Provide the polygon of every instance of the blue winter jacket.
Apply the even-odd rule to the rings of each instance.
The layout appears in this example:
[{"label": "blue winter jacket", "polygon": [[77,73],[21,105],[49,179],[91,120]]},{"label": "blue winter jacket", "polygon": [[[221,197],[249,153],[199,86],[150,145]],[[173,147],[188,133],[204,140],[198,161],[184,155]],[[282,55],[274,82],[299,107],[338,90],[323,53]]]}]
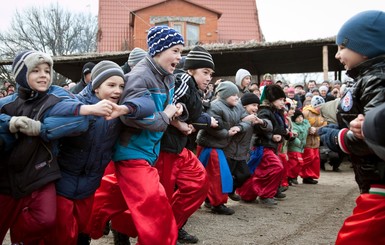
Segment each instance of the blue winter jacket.
[{"label": "blue winter jacket", "polygon": [[[37,93],[27,89],[18,88],[18,92],[4,98],[0,99],[0,139],[2,142],[0,164],[0,193],[13,196],[14,198],[18,198],[26,196],[45,185],[60,178],[60,173],[56,158],[57,152],[56,144],[58,139],[62,137],[81,133],[88,129],[88,121],[86,117],[77,115],[80,107],[83,104],[71,94],[60,87],[56,86],[51,86],[45,93]],[[19,132],[13,134],[9,130],[9,125],[10,119],[14,116],[26,116],[30,118],[41,122],[41,127],[39,136],[32,137]]]},{"label": "blue winter jacket", "polygon": [[116,151],[114,155],[114,161],[128,160],[133,159],[143,159],[153,165],[158,157],[160,149],[160,141],[163,134],[170,122],[169,118],[163,111],[167,105],[171,103],[173,98],[175,83],[175,79],[174,75],[169,73],[156,64],[154,60],[148,55],[136,65],[130,73],[126,74],[126,83],[120,103],[124,103],[128,100],[144,97],[150,95],[152,103],[155,105],[155,112],[151,115],[145,118],[138,120],[126,117],[126,118],[121,117],[122,121],[125,125],[119,138]]},{"label": "blue winter jacket", "polygon": [[[62,177],[56,184],[57,193],[65,197],[72,199],[82,199],[94,194],[99,185],[105,169],[108,164],[112,159],[115,144],[120,132],[122,125],[119,118],[110,120],[106,120],[102,117],[95,116],[91,116],[89,122],[89,127],[87,131],[80,135],[75,137],[65,137],[60,140],[58,160],[59,166],[61,171]],[[139,104],[137,100],[131,100],[129,104],[136,109],[135,113],[127,115],[133,118],[137,117],[141,118],[153,113],[154,109],[151,107],[151,103],[146,103],[141,101],[144,107]],[[78,99],[85,104],[97,104],[100,100],[92,90],[91,83],[77,95]]]}]

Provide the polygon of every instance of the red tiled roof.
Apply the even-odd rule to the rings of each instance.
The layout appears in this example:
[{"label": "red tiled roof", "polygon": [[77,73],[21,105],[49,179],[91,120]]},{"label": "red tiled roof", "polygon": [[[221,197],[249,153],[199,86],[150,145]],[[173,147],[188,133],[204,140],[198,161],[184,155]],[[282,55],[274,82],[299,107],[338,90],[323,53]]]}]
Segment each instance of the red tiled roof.
[{"label": "red tiled roof", "polygon": [[[218,26],[219,42],[235,42],[252,40],[261,41],[262,37],[258,19],[258,14],[255,0],[241,0],[237,1],[221,0],[188,0],[188,1],[223,14],[218,21]],[[120,47],[124,41],[128,42],[127,38],[129,35],[130,16],[129,12],[135,10],[140,9],[163,1],[159,0],[99,0],[99,28],[102,32],[103,39],[103,43],[109,43],[110,48],[116,46],[115,50],[124,50],[124,47]],[[136,16],[136,21],[141,21],[140,16]],[[103,47],[99,47],[99,50],[106,51]]]}]

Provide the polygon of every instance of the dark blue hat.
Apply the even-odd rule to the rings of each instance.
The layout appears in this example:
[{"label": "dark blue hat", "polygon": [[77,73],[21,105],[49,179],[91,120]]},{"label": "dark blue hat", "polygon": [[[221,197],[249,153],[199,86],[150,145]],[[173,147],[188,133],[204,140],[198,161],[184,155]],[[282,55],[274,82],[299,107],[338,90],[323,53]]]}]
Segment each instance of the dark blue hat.
[{"label": "dark blue hat", "polygon": [[156,26],[149,29],[147,37],[147,42],[150,56],[153,57],[158,53],[160,53],[167,49],[168,49],[178,44],[184,45],[184,40],[181,34],[175,30],[166,26]]},{"label": "dark blue hat", "polygon": [[361,12],[352,17],[347,21],[343,25],[339,31],[336,38],[336,44],[343,46],[352,50],[358,53],[368,57],[369,59],[377,56],[385,54],[385,12],[380,11],[376,10],[372,10]]}]

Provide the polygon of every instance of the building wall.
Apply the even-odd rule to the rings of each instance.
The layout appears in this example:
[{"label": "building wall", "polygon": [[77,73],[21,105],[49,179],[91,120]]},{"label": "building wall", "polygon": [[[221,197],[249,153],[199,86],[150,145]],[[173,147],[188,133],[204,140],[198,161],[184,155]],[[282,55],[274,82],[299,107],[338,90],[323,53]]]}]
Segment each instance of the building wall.
[{"label": "building wall", "polygon": [[[146,50],[147,48],[146,40],[147,36],[147,32],[150,27],[156,25],[156,21],[162,23],[163,21],[176,22],[191,19],[191,20],[202,21],[205,23],[199,24],[199,41],[202,43],[210,43],[217,42],[218,38],[217,32],[218,20],[218,14],[187,2],[175,0],[171,0],[158,5],[157,5],[135,12],[134,23],[133,47],[130,47],[131,49],[135,47],[140,47]],[[157,18],[154,22],[154,17],[162,17],[162,16],[166,18]]]}]

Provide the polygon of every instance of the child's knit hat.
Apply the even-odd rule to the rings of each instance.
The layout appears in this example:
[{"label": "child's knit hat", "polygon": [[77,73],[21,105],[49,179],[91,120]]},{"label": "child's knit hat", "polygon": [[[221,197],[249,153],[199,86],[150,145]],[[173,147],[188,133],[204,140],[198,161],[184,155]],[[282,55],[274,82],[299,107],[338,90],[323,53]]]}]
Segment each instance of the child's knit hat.
[{"label": "child's knit hat", "polygon": [[229,81],[222,81],[217,87],[215,91],[215,94],[219,96],[219,98],[224,99],[226,99],[231,96],[239,93],[239,91],[237,87],[233,82]]},{"label": "child's knit hat", "polygon": [[95,65],[96,64],[92,62],[88,62],[85,64],[84,65],[82,69],[82,73],[83,75],[87,75],[89,72],[90,74]]},{"label": "child's knit hat", "polygon": [[153,57],[158,53],[160,53],[178,44],[184,45],[184,40],[181,34],[179,33],[175,30],[166,26],[156,26],[149,29],[147,37],[147,42],[150,56]]},{"label": "child's knit hat", "polygon": [[124,74],[122,68],[114,62],[108,60],[104,60],[100,62],[93,68],[91,73],[92,91],[94,91],[106,80],[110,77],[115,76],[119,76],[123,78],[124,81]]},{"label": "child's knit hat", "polygon": [[127,63],[131,68],[133,67],[147,55],[147,52],[140,48],[136,47],[130,52]]},{"label": "child's knit hat", "polygon": [[303,113],[299,110],[295,110],[295,111],[292,117],[291,118],[292,121],[295,122],[296,118],[300,116],[302,116],[304,119],[304,117]]},{"label": "child's knit hat", "polygon": [[325,100],[320,96],[316,95],[318,96],[313,96],[313,98],[311,100],[311,106],[314,108],[318,107],[324,104],[325,104]]},{"label": "child's knit hat", "polygon": [[22,87],[29,89],[31,89],[28,83],[28,76],[31,71],[39,64],[46,63],[50,66],[51,70],[51,78],[50,85],[52,84],[53,72],[53,61],[51,57],[47,54],[39,51],[31,50],[27,50],[19,53],[14,59],[12,66],[12,71],[16,82]]},{"label": "child's knit hat", "polygon": [[258,96],[253,93],[248,92],[244,94],[241,98],[241,102],[243,106],[247,106],[246,105],[257,103],[255,104],[260,104],[260,100],[259,100]]},{"label": "child's knit hat", "polygon": [[184,67],[184,70],[192,69],[207,68],[211,68],[213,71],[215,68],[214,62],[211,55],[207,50],[200,46],[196,46],[190,51],[185,59],[183,69]]},{"label": "child's knit hat", "polygon": [[244,69],[240,68],[242,69],[239,69],[236,73],[235,79],[236,85],[239,85],[237,86],[241,87],[242,80],[246,77],[249,76],[251,79],[251,74],[248,70]]},{"label": "child's knit hat", "polygon": [[368,57],[369,59],[377,56],[385,54],[385,33],[384,29],[385,23],[385,12],[376,10],[370,10],[361,12],[355,15],[345,22],[339,31],[336,37],[336,44],[343,46],[352,50],[358,53]]}]

